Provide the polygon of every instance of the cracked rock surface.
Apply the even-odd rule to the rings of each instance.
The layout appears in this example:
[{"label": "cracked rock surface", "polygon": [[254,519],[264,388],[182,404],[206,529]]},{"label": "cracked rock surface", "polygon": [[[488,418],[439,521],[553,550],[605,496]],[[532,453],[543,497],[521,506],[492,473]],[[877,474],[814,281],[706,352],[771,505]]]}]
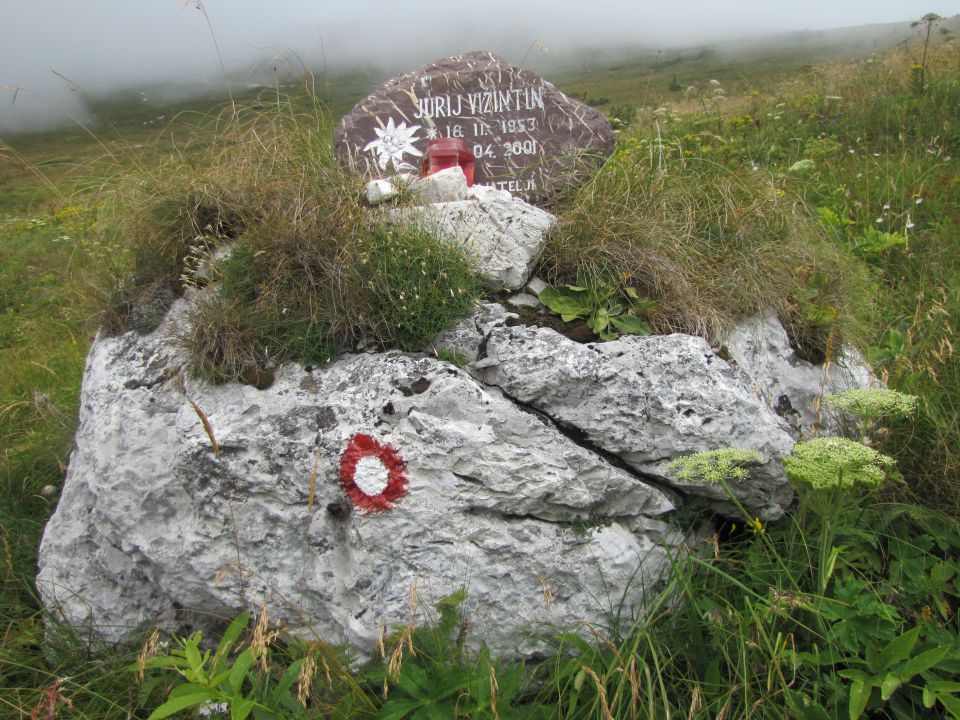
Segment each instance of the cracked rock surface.
[{"label": "cracked rock surface", "polygon": [[582,346],[551,329],[520,325],[498,305],[484,305],[456,328],[437,337],[435,345],[456,347],[472,361],[467,369],[485,384],[498,387],[511,399],[540,411],[585,445],[611,455],[658,484],[670,485],[685,495],[706,500],[716,509],[738,518],[740,514],[720,485],[679,483],[665,470],[670,460],[694,452],[731,447],[760,451],[765,460],[749,469],[749,478],[730,487],[740,503],[752,514],[768,521],[780,517],[793,498],[779,458],[790,453],[794,443],[784,423],[740,381],[729,365],[718,357],[702,338],[679,334],[647,337],[624,335],[617,341]]},{"label": "cracked rock surface", "polygon": [[[238,384],[211,385],[186,375],[172,336],[186,303],[181,300],[154,334],[97,338],[88,356],[81,397],[80,424],[62,497],[42,539],[37,583],[48,611],[110,642],[124,641],[146,624],[181,631],[267,603],[270,616],[300,634],[315,632],[331,643],[345,642],[362,654],[373,652],[381,626],[406,623],[412,586],[424,608],[465,586],[465,617],[474,625],[468,642],[485,641],[498,656],[529,655],[545,647],[534,635],[583,621],[602,622],[610,612],[641,613],[645,596],[659,587],[681,538],[665,520],[676,498],[569,438],[552,423],[445,362],[398,353],[351,355],[311,372],[293,363],[278,369],[273,385],[264,390]],[[361,434],[402,459],[406,491],[384,512],[366,514],[343,492],[340,463],[348,446]],[[372,496],[387,473],[383,454],[363,458],[363,489]],[[510,392],[517,391],[505,366],[485,370]],[[204,412],[220,450],[216,453],[191,400]],[[504,335],[496,335],[492,351],[508,362]],[[646,471],[655,458],[635,463]],[[608,357],[586,347],[591,359]]]}]

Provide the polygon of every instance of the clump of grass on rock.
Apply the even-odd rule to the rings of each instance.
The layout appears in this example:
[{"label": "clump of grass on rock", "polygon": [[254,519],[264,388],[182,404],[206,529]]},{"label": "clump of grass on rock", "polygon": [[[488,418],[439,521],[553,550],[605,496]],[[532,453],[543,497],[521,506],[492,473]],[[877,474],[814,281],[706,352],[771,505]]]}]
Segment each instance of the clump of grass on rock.
[{"label": "clump of grass on rock", "polygon": [[869,310],[873,293],[866,270],[832,245],[810,213],[786,201],[771,177],[762,173],[736,174],[708,161],[668,158],[663,173],[657,168],[657,161],[640,152],[627,140],[599,173],[565,201],[542,260],[542,271],[551,283],[570,283],[585,272],[613,279],[658,302],[649,319],[655,333],[687,332],[719,343],[725,330],[738,320],[763,309],[775,310],[797,343],[810,356],[827,355],[838,338],[856,339]]},{"label": "clump of grass on rock", "polygon": [[191,327],[183,338],[196,372],[217,381],[248,378],[276,362],[293,359],[313,363],[357,347],[420,350],[434,334],[467,313],[482,288],[463,250],[442,242],[417,226],[380,224],[361,203],[363,180],[340,167],[333,153],[330,120],[321,111],[297,112],[289,103],[269,111],[234,109],[214,120],[213,145],[184,149],[174,158],[123,182],[116,198],[120,231],[132,239],[134,250],[106,317],[108,329],[148,331],[158,323],[167,305],[187,287],[213,283],[216,290],[200,293],[191,313]]}]

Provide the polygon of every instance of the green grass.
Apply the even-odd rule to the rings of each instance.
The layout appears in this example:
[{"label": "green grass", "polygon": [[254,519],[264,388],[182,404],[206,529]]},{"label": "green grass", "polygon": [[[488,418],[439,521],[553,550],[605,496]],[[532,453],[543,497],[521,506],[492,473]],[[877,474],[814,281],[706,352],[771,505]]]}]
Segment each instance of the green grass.
[{"label": "green grass", "polygon": [[303,98],[281,99],[267,111],[258,105],[236,105],[211,120],[197,150],[189,143],[153,168],[141,164],[113,182],[105,197],[100,236],[108,243],[130,242],[130,260],[119,265],[105,324],[112,331],[152,331],[170,305],[189,286],[199,288],[218,280],[220,291],[200,298],[192,311],[193,329],[183,341],[195,372],[218,381],[268,373],[277,361],[321,362],[358,346],[420,350],[431,337],[467,313],[482,289],[464,251],[436,239],[414,225],[373,220],[362,201],[362,180],[343,169],[334,157],[330,116],[318,107],[304,109]]},{"label": "green grass", "polygon": [[777,312],[807,355],[825,355],[830,338],[859,339],[872,314],[872,286],[863,265],[837,248],[810,213],[790,202],[768,173],[737,173],[709,159],[662,159],[643,150],[641,142],[628,140],[601,172],[576,192],[562,212],[541,260],[541,274],[552,283],[574,283],[582,273],[617,278],[622,286],[658,303],[648,320],[656,333],[683,332],[702,336],[719,345],[725,330],[738,320],[766,308]]},{"label": "green grass", "polygon": [[[874,447],[895,458],[904,483],[843,497],[803,495],[803,503],[782,522],[764,527],[751,517],[720,523],[690,555],[677,557],[674,583],[626,633],[597,619],[590,642],[570,633],[551,638],[556,656],[527,665],[503,664],[464,652],[456,599],[387,638],[385,658],[357,671],[332,648],[279,641],[269,647],[267,671],[253,669],[242,688],[248,695],[274,686],[286,667],[312,657],[312,711],[333,717],[450,716],[459,708],[475,717],[620,718],[844,718],[863,701],[877,719],[957,716],[952,684],[960,679],[957,577],[960,570],[960,363],[955,349],[960,303],[960,171],[960,57],[955,46],[938,44],[918,88],[915,77],[916,44],[879,56],[797,69],[811,58],[787,53],[733,62],[710,53],[641,69],[639,59],[558,79],[562,89],[637,108],[633,127],[620,132],[618,153],[607,168],[559,209],[561,221],[543,264],[551,280],[567,283],[591,268],[657,300],[654,328],[695,330],[715,339],[729,321],[764,304],[792,323],[794,338],[826,353],[840,336],[860,343],[893,388],[919,396],[916,415],[870,431]],[[221,270],[231,295],[203,321],[224,326],[220,336],[252,335],[225,367],[223,342],[193,354],[213,359],[205,372],[230,378],[264,362],[256,347],[303,358],[363,342],[414,347],[437,322],[435,287],[418,284],[417,268],[440,257],[427,237],[405,235],[418,250],[399,261],[392,236],[357,222],[348,179],[335,175],[324,136],[311,104],[296,98],[276,112],[276,92],[239,100],[255,112],[237,122],[200,100],[167,110],[163,134],[123,97],[97,109],[111,118],[93,133],[65,131],[10,138],[0,148],[0,658],[0,718],[27,718],[56,680],[74,708],[58,704],[57,718],[146,717],[173,689],[174,675],[152,670],[142,686],[134,680],[135,649],[97,655],[63,632],[54,633],[44,654],[42,614],[33,588],[39,534],[56,500],[71,446],[83,359],[114,280],[150,268],[134,285],[180,291],[182,269],[193,267],[198,234],[212,245],[230,235],[238,250]],[[345,252],[375,292],[324,318],[287,302],[323,276],[324,262]],[[317,83],[326,103],[341,112],[374,85],[374,76],[358,73]],[[308,261],[286,273],[252,258],[261,248]],[[344,246],[331,242],[330,216],[356,229]],[[255,154],[243,141],[252,126],[263,132],[267,153]],[[313,204],[328,214],[292,224],[289,218]],[[397,316],[400,296],[421,300]],[[313,180],[289,161],[302,155]],[[284,306],[300,319],[277,324]],[[789,171],[801,160],[814,161],[807,171]],[[140,312],[144,329],[157,319]],[[674,73],[682,90],[668,89]]]}]

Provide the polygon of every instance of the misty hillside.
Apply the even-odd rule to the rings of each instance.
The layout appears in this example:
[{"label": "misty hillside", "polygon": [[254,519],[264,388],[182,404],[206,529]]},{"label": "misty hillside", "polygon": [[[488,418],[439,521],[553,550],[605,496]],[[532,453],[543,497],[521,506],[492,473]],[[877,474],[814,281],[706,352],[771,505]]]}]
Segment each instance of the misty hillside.
[{"label": "misty hillside", "polygon": [[[542,75],[576,97],[582,96],[590,85],[589,98],[606,98],[614,104],[651,104],[671,82],[685,86],[707,74],[729,82],[784,76],[802,66],[831,60],[864,56],[916,41],[918,32],[908,21],[822,30],[806,30],[689,46],[612,43],[577,46],[576,41],[552,47],[538,41],[514,47],[507,58]],[[68,100],[80,103],[72,119],[55,107],[44,110],[34,123],[14,122],[20,106],[32,101],[28,93],[11,94],[11,104],[0,109],[0,130],[6,137],[35,131],[38,125],[83,123],[158,126],[180,111],[201,111],[231,94],[246,98],[270,87],[288,89],[306,81],[335,114],[342,114],[388,76],[414,68],[383,53],[349,66],[323,60],[312,63],[290,52],[279,58],[249,63],[238,69],[215,74],[203,80],[172,80],[145,82],[105,91],[71,86]],[[945,19],[940,27],[951,32],[960,32],[960,15]],[[65,89],[68,80],[56,79]]]}]

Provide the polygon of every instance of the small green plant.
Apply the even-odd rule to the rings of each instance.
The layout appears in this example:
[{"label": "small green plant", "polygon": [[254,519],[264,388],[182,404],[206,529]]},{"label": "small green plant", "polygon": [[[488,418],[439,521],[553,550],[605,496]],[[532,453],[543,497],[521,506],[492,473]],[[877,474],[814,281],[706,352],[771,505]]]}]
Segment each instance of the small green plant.
[{"label": "small green plant", "polygon": [[454,365],[459,368],[463,368],[468,364],[469,360],[466,354],[457,348],[451,347],[442,347],[435,350],[436,357],[440,360]]},{"label": "small green plant", "polygon": [[304,660],[294,661],[276,682],[268,674],[257,672],[257,660],[267,650],[252,645],[235,655],[231,654],[250,619],[249,613],[243,613],[234,620],[223,634],[215,651],[201,649],[202,633],[198,631],[185,638],[175,638],[176,647],[161,654],[153,654],[157,643],[149,643],[141,659],[131,669],[142,677],[145,671],[166,670],[175,672],[179,677],[165,701],[150,714],[148,720],[160,720],[190,708],[196,708],[201,715],[221,714],[235,720],[244,720],[254,712],[256,718],[290,717],[303,713],[304,708],[290,692],[299,677]]},{"label": "small green plant", "polygon": [[618,337],[617,331],[648,336],[651,332],[650,326],[641,318],[656,309],[656,302],[641,297],[635,288],[628,286],[620,288],[612,283],[582,275],[577,285],[553,285],[547,287],[539,293],[539,300],[553,312],[560,315],[564,323],[579,319],[585,319],[590,329],[603,340],[612,340]]},{"label": "small green plant", "polygon": [[[446,720],[452,718],[491,719],[510,716],[512,703],[520,688],[523,677],[523,664],[502,665],[493,661],[485,648],[474,658],[468,657],[463,647],[467,626],[462,617],[462,606],[466,599],[466,592],[462,589],[440,601],[435,607],[440,616],[434,626],[413,627],[412,621],[406,626],[398,629],[392,638],[382,643],[383,654],[382,663],[366,671],[367,678],[382,690],[384,700],[377,717],[383,720]],[[414,607],[415,588],[410,601]]]},{"label": "small green plant", "polygon": [[867,227],[860,236],[855,239],[852,249],[856,254],[869,261],[873,260],[895,248],[903,248],[907,242],[906,236],[900,232],[887,232],[871,227]]},{"label": "small green plant", "polygon": [[788,477],[800,494],[803,509],[812,511],[818,518],[820,523],[818,539],[817,590],[821,598],[825,595],[841,550],[834,546],[837,524],[846,507],[862,501],[865,494],[880,487],[894,463],[893,459],[860,443],[844,438],[822,437],[797,443],[791,456],[782,459]]},{"label": "small green plant", "polygon": [[874,641],[868,642],[864,658],[850,657],[845,658],[847,664],[857,666],[839,670],[838,675],[851,681],[848,711],[851,720],[861,717],[869,705],[878,708],[890,701],[896,692],[915,683],[920,692],[923,708],[932,709],[938,704],[953,717],[960,717],[960,699],[956,696],[960,688],[960,683],[939,678],[933,671],[936,667],[953,668],[958,657],[957,648],[951,643],[917,645],[923,628],[918,625],[882,645]]}]

